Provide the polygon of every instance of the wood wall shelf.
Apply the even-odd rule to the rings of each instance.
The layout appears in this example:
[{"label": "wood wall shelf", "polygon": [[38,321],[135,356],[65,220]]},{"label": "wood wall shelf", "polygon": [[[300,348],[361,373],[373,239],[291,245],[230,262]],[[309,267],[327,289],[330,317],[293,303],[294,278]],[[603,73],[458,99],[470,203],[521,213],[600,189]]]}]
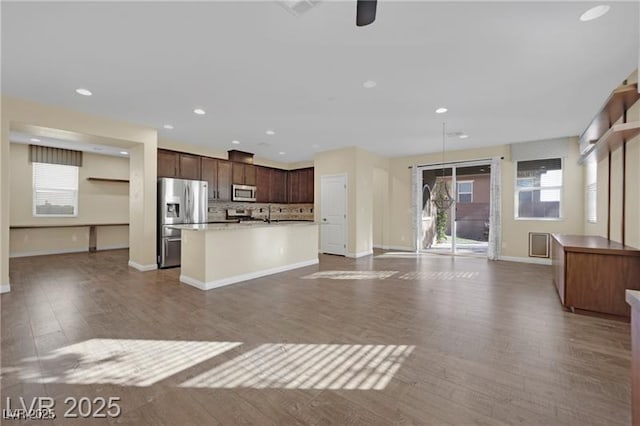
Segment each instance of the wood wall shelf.
[{"label": "wood wall shelf", "polygon": [[129,183],[129,180],[127,179],[104,178],[96,177],[87,177],[88,182],[89,181],[108,182],[112,182]]},{"label": "wood wall shelf", "polygon": [[638,85],[635,83],[619,86],[614,90],[580,137],[580,146],[584,147],[594,143],[602,138],[612,124],[619,120],[624,114],[640,97],[640,93],[638,93]]},{"label": "wood wall shelf", "polygon": [[595,153],[598,162],[605,158],[606,158],[609,152],[613,151],[624,144],[627,141],[640,134],[640,121],[634,121],[636,122],[623,123],[617,124],[608,129],[596,143],[592,144],[591,148],[582,155],[581,162],[582,162]]}]

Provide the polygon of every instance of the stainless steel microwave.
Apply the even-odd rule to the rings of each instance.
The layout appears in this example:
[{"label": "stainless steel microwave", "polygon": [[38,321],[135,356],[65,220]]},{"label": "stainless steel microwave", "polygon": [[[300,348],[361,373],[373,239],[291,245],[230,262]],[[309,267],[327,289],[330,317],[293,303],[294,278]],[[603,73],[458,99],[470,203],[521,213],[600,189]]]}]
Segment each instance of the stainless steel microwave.
[{"label": "stainless steel microwave", "polygon": [[252,202],[256,202],[256,186],[244,185],[238,185],[234,184],[232,187],[232,201]]}]

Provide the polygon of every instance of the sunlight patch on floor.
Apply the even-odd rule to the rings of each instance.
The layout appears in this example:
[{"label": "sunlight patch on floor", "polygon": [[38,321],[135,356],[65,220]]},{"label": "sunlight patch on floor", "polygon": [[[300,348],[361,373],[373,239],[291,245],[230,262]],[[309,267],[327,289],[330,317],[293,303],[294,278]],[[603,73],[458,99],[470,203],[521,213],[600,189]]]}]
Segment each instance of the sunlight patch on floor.
[{"label": "sunlight patch on floor", "polygon": [[302,279],[322,279],[345,280],[383,280],[392,276],[400,271],[377,271],[355,270],[353,271],[321,271],[302,277]]},{"label": "sunlight patch on floor", "polygon": [[222,364],[181,384],[180,387],[207,388],[251,388],[320,389],[381,390],[385,388],[404,361],[411,353],[415,347],[406,345],[357,345],[335,344],[263,344],[254,349]]},{"label": "sunlight patch on floor", "polygon": [[103,383],[131,386],[149,386],[188,368],[207,360],[242,344],[241,342],[176,341],[162,340],[115,339],[96,338],[54,350],[42,357],[22,359],[23,366],[2,368],[3,375],[7,373],[17,373],[23,381],[41,383],[92,384]]},{"label": "sunlight patch on floor", "polygon": [[448,271],[435,271],[431,272],[412,272],[406,273],[396,278],[406,280],[445,280],[468,279],[474,279],[478,278],[479,274],[478,272],[466,272],[462,271],[458,272]]}]

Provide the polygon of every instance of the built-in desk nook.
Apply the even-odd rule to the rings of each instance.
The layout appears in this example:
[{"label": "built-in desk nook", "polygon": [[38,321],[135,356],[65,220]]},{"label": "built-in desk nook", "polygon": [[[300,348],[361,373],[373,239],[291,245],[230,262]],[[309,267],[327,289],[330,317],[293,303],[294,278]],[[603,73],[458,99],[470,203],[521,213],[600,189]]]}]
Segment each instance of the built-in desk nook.
[{"label": "built-in desk nook", "polygon": [[625,290],[630,289],[640,290],[640,250],[620,244],[602,237],[592,236],[564,235],[552,234],[552,245],[553,278],[562,304],[572,310],[578,309],[622,316],[630,316],[630,309],[625,300]]}]

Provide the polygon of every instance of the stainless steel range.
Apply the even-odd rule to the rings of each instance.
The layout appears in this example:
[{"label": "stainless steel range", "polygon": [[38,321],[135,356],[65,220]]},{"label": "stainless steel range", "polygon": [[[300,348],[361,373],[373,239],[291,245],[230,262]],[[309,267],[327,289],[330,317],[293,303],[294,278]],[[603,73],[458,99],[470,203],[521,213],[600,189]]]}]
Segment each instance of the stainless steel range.
[{"label": "stainless steel range", "polygon": [[167,225],[207,223],[208,192],[207,188],[208,182],[200,181],[169,178],[159,178],[158,183],[158,222],[157,245],[157,257],[158,267],[163,268],[179,266],[181,259],[181,230],[172,228]]}]

